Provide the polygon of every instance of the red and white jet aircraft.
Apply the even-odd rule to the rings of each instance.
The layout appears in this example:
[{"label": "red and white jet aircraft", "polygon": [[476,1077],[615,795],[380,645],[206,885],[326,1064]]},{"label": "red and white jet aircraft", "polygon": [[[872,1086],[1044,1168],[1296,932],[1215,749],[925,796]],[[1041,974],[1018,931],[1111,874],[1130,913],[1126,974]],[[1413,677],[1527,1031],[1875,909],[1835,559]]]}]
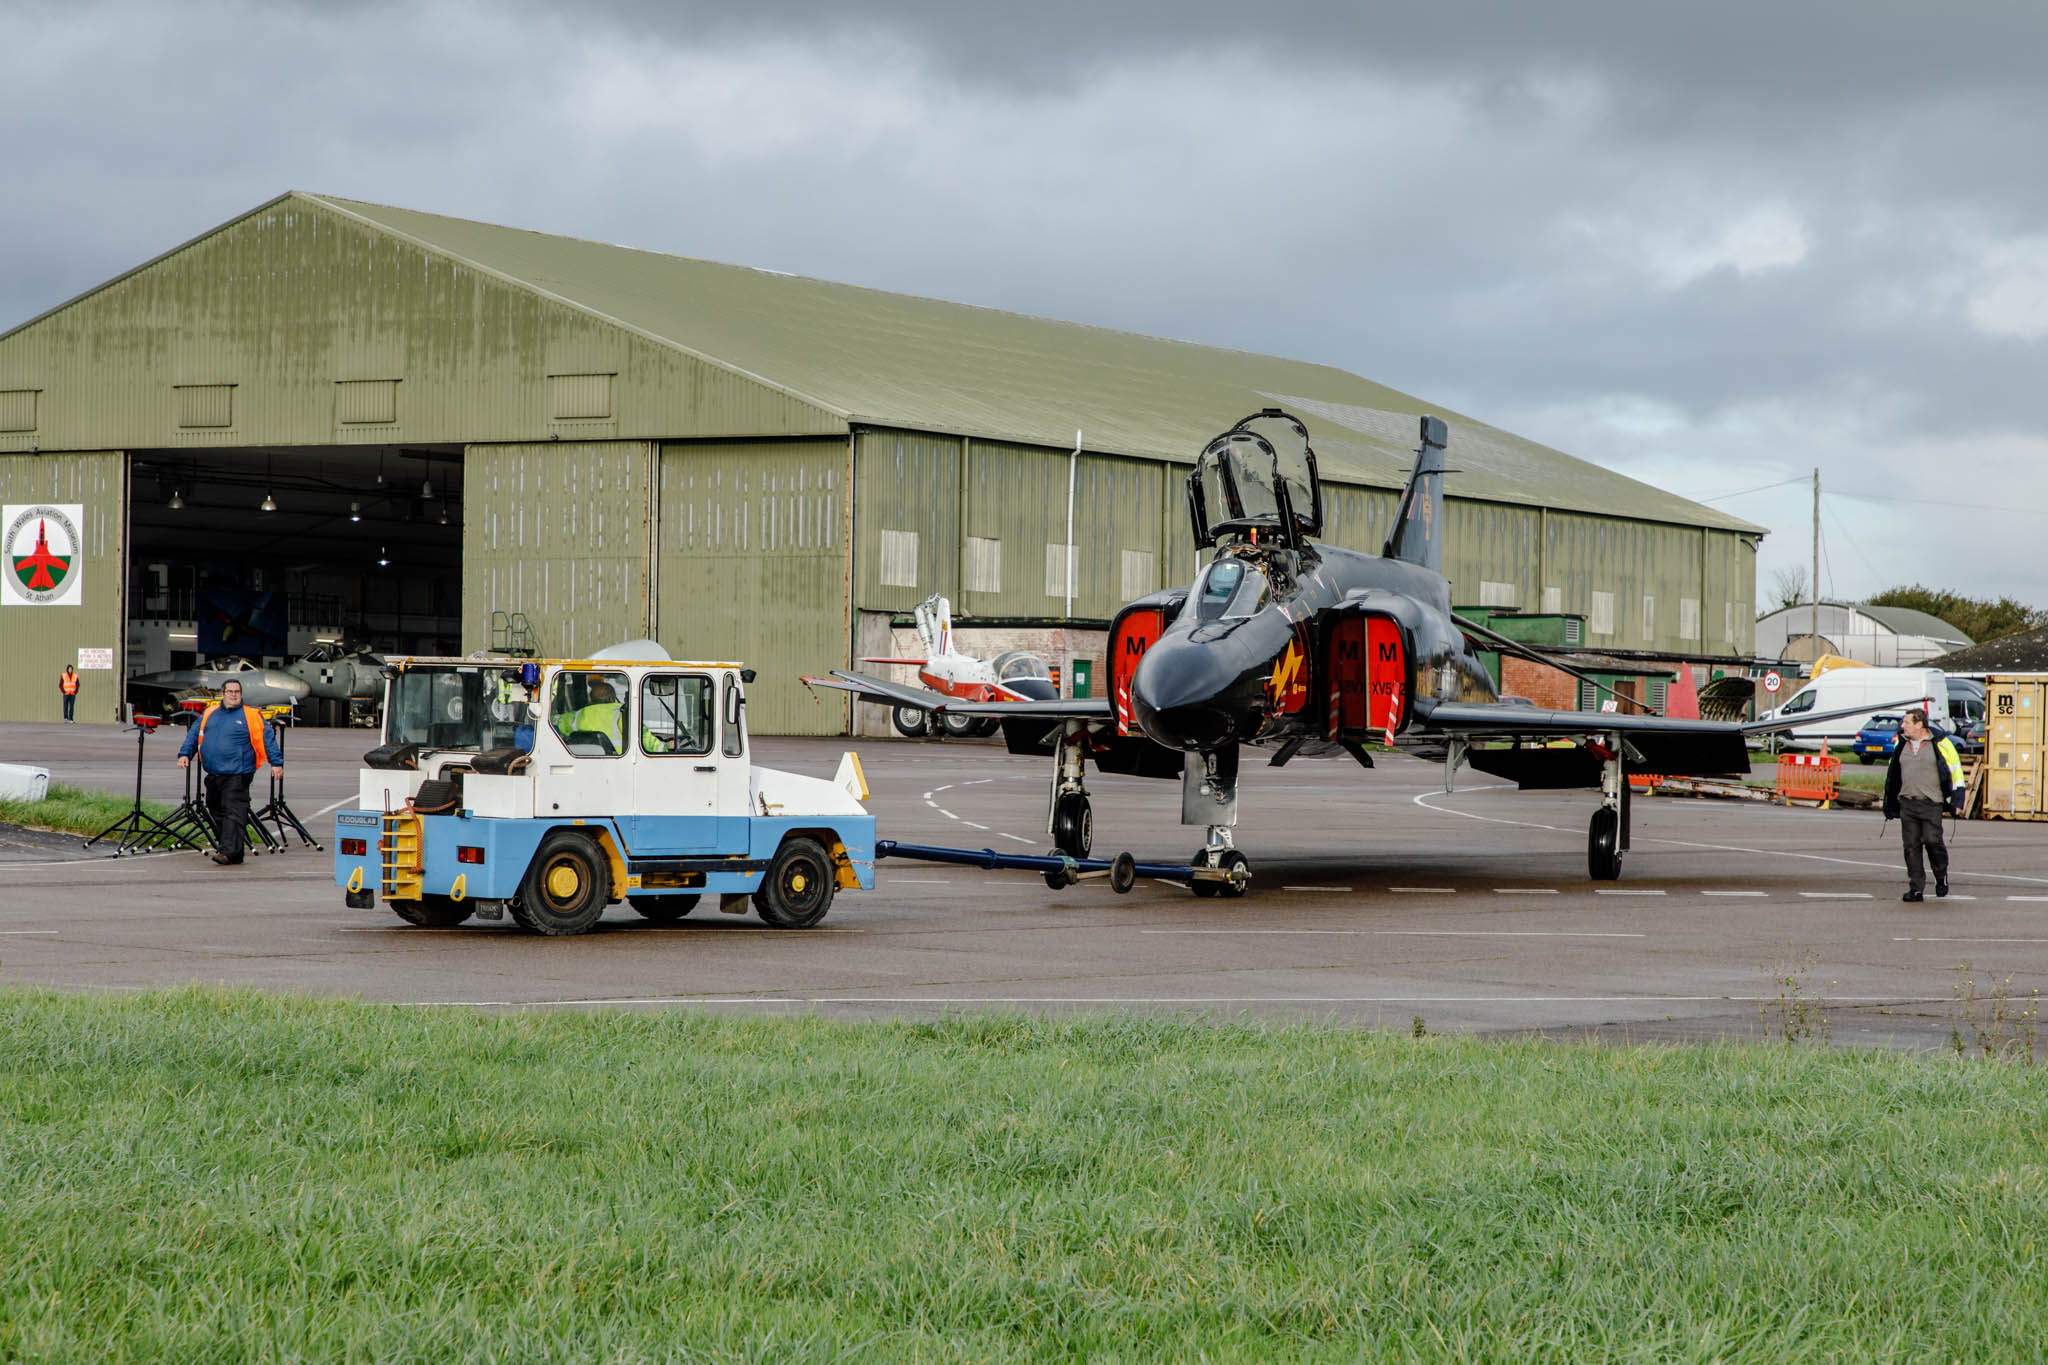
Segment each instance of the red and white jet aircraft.
[{"label": "red and white jet aircraft", "polygon": [[[936,593],[915,608],[916,629],[927,654],[922,658],[865,658],[862,662],[916,666],[919,680],[927,688],[948,698],[971,702],[1049,701],[1058,698],[1047,661],[1030,651],[1012,650],[987,660],[955,650],[952,637],[949,599]],[[943,734],[956,738],[995,734],[1000,726],[1000,717],[969,716],[946,711],[937,713],[937,726]],[[912,706],[897,706],[892,710],[892,722],[899,733],[912,738],[925,737],[932,725],[932,712]]]}]

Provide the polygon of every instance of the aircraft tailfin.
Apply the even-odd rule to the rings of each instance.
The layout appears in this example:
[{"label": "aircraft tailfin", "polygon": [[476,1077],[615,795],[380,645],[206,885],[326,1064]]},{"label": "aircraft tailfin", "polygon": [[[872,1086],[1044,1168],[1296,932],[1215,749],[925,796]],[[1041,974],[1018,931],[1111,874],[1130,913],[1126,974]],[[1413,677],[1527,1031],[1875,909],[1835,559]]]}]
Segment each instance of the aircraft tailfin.
[{"label": "aircraft tailfin", "polygon": [[919,635],[929,658],[938,658],[950,651],[950,601],[942,594],[933,594],[915,609],[914,617]]},{"label": "aircraft tailfin", "polygon": [[1443,526],[1443,498],[1444,454],[1448,431],[1441,418],[1425,415],[1420,418],[1420,442],[1412,475],[1400,502],[1394,525],[1382,551],[1383,557],[1405,561],[1441,574]]}]

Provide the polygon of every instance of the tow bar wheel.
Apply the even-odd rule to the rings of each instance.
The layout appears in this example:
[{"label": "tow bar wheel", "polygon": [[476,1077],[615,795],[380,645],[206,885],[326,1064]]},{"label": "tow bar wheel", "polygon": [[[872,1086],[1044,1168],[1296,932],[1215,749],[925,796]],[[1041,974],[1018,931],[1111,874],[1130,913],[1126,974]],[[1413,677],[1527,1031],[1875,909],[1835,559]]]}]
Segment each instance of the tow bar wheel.
[{"label": "tow bar wheel", "polygon": [[591,839],[559,829],[543,838],[519,891],[509,906],[513,918],[525,928],[548,936],[587,932],[601,917],[609,899],[609,870]]},{"label": "tow bar wheel", "polygon": [[823,846],[811,838],[793,837],[785,840],[778,850],[753,901],[760,918],[772,927],[788,929],[809,928],[825,917],[837,888],[833,865]]}]

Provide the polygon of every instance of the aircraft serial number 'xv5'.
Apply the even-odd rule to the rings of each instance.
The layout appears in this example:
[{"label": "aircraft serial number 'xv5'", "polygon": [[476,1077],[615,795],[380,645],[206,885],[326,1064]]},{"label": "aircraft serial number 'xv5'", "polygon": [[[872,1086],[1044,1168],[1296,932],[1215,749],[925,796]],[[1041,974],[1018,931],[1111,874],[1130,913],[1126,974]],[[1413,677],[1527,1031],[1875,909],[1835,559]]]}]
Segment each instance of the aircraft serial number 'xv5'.
[{"label": "aircraft serial number 'xv5'", "polygon": [[[1276,767],[1301,754],[1348,753],[1369,769],[1372,743],[1446,763],[1446,781],[1461,762],[1529,788],[1598,788],[1603,796],[1588,831],[1589,872],[1595,880],[1616,879],[1629,843],[1629,774],[1700,775],[1747,772],[1746,734],[1780,728],[1606,712],[1556,712],[1502,701],[1473,643],[1563,666],[1453,614],[1442,562],[1445,424],[1423,416],[1416,461],[1382,554],[1376,556],[1319,543],[1324,508],[1314,453],[1301,420],[1274,408],[1244,419],[1206,444],[1187,480],[1187,501],[1195,544],[1213,552],[1190,588],[1156,592],[1122,607],[1109,630],[1109,697],[970,703],[852,671],[808,680],[890,706],[1000,718],[1010,752],[1052,756],[1055,765],[1047,827],[1060,851],[1083,858],[1092,844],[1092,815],[1083,779],[1089,760],[1104,772],[1182,779],[1182,823],[1206,829],[1196,866],[1249,868],[1232,841],[1241,745],[1270,747]],[[1242,895],[1238,879],[1193,882],[1197,895]]]}]

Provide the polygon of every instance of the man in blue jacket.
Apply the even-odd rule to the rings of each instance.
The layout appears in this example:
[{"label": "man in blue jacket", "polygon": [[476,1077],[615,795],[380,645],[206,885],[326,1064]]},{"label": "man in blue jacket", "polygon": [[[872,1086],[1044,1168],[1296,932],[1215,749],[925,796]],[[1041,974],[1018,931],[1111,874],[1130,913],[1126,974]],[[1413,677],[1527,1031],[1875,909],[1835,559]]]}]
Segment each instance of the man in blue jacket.
[{"label": "man in blue jacket", "polygon": [[[256,772],[269,763],[262,715],[243,705],[241,682],[231,679],[223,685],[221,701],[208,707],[188,732],[178,756],[178,767],[187,769],[195,753],[200,758],[206,807],[215,825],[218,847],[210,856],[219,865],[235,865],[243,862],[245,828],[249,819],[251,781]],[[281,757],[274,767],[281,772]]]}]

